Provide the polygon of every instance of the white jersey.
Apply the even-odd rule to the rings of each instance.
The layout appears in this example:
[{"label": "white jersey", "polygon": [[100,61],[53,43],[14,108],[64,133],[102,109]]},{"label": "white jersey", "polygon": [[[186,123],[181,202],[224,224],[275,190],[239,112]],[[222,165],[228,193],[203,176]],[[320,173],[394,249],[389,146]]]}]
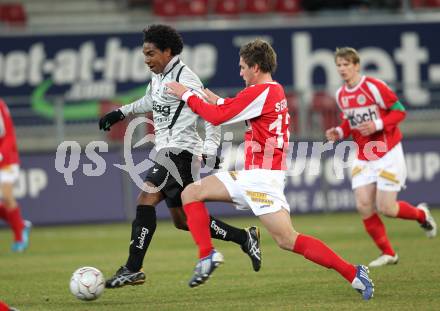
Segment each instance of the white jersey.
[{"label": "white jersey", "polygon": [[220,126],[215,127],[211,123],[201,120],[205,125],[205,139],[204,144],[198,133],[197,128],[197,120],[200,118],[183,102],[179,98],[175,97],[167,92],[166,83],[177,80],[184,85],[196,93],[202,94],[203,85],[197,75],[193,72],[176,56],[167,64],[162,74],[156,74],[152,73],[152,79],[146,90],[146,95],[134,102],[119,108],[125,116],[132,114],[143,114],[147,112],[153,111],[153,117],[155,128],[155,139],[156,151],[165,148],[178,148],[186,150],[196,155],[200,155],[204,153],[212,155],[217,153],[217,149],[220,143],[221,130]]}]

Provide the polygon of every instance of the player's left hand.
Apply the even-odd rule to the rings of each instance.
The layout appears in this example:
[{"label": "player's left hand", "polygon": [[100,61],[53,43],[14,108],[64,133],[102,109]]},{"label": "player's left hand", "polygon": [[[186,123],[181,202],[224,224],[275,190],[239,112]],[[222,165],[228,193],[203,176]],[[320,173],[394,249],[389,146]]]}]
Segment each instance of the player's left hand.
[{"label": "player's left hand", "polygon": [[167,92],[172,95],[176,96],[181,99],[183,95],[188,89],[187,87],[183,85],[178,82],[173,81],[166,84],[167,88]]},{"label": "player's left hand", "polygon": [[368,136],[376,132],[376,127],[374,122],[372,121],[362,122],[358,127],[358,129],[362,136]]},{"label": "player's left hand", "polygon": [[124,119],[126,117],[125,116],[120,109],[119,109],[112,111],[103,116],[99,121],[99,128],[100,130],[109,131],[112,125]]}]

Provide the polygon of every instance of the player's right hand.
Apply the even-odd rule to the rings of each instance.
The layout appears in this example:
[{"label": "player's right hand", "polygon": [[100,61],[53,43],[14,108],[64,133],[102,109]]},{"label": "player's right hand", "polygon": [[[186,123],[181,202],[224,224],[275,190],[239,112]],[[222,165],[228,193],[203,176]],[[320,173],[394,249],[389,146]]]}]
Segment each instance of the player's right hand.
[{"label": "player's right hand", "polygon": [[100,130],[109,131],[112,125],[124,119],[125,115],[119,109],[110,112],[103,116],[99,121],[99,128]]},{"label": "player's right hand", "polygon": [[333,127],[329,129],[325,132],[325,135],[328,141],[333,141],[333,142],[338,140],[339,138],[339,134],[335,127]]},{"label": "player's right hand", "polygon": [[220,97],[207,88],[205,88],[204,91],[204,98],[208,103],[216,105],[217,103],[217,101]]}]

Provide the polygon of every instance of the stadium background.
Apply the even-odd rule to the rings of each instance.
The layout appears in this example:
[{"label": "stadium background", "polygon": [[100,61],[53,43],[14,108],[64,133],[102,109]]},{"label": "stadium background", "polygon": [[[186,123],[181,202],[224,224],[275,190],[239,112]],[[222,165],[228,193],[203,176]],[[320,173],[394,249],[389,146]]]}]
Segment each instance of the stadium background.
[{"label": "stadium background", "polygon": [[[340,82],[334,67],[332,53],[337,46],[350,45],[360,50],[365,72],[387,81],[397,92],[408,110],[408,117],[402,125],[408,170],[408,187],[400,196],[412,202],[426,201],[435,207],[440,206],[440,123],[440,45],[438,38],[440,27],[440,2],[436,0],[321,1],[317,0],[166,0],[162,1],[124,0],[0,0],[0,95],[10,107],[16,124],[23,169],[16,191],[24,216],[34,222],[29,251],[18,255],[9,251],[10,232],[2,228],[0,232],[0,299],[22,310],[285,310],[437,310],[439,305],[438,240],[427,240],[413,222],[383,220],[402,260],[397,266],[371,272],[377,288],[375,299],[362,306],[356,292],[341,284],[339,276],[288,253],[281,253],[263,229],[264,266],[258,274],[250,273],[246,257],[231,243],[218,243],[228,262],[208,285],[196,292],[189,290],[185,282],[193,266],[194,250],[190,236],[174,229],[170,221],[161,221],[146,260],[147,284],[139,287],[107,292],[95,303],[84,304],[70,296],[67,288],[71,273],[80,266],[95,265],[108,276],[125,260],[135,197],[138,190],[128,175],[112,164],[125,164],[122,138],[127,122],[116,127],[108,134],[98,131],[97,120],[105,112],[142,95],[149,77],[141,55],[142,28],[154,22],[169,23],[182,32],[186,45],[182,58],[204,81],[207,86],[225,97],[244,87],[238,73],[238,47],[255,36],[270,40],[278,52],[279,68],[274,77],[286,87],[293,122],[291,139],[296,144],[308,142],[308,162],[321,165],[317,171],[308,163],[305,174],[289,176],[286,194],[293,210],[296,230],[321,238],[350,261],[363,263],[378,255],[356,213],[332,213],[336,211],[354,211],[354,204],[349,179],[337,180],[332,169],[333,149],[326,152],[323,160],[312,158],[312,142],[322,142],[324,129],[338,122],[333,93]],[[69,159],[76,170],[72,173],[71,186],[56,168],[56,149],[66,140],[74,147]],[[215,204],[211,213],[224,216],[251,215]],[[231,132],[234,144],[240,142],[244,126],[227,126],[222,133]],[[141,162],[150,151],[151,145],[133,150],[134,164]],[[259,223],[255,218],[242,217],[227,220],[238,226]],[[151,127],[138,126],[130,145],[152,131]],[[100,141],[106,142],[110,148],[94,149],[104,161],[85,152]],[[160,218],[168,218],[168,211],[163,206],[157,210]],[[440,218],[439,209],[434,209],[434,217]],[[236,144],[229,151],[237,155]],[[294,157],[292,163],[304,164]]]}]

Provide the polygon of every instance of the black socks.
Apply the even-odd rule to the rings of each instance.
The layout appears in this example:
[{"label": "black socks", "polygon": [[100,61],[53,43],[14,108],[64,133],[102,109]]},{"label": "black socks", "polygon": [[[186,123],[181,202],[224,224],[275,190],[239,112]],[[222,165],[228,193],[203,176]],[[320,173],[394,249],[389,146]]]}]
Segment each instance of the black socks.
[{"label": "black socks", "polygon": [[227,241],[231,241],[236,243],[240,245],[244,244],[247,239],[247,234],[245,230],[234,227],[227,224],[211,216],[210,217],[210,230],[212,238]]},{"label": "black socks", "polygon": [[131,240],[129,250],[129,257],[127,261],[126,266],[130,271],[135,272],[139,271],[142,267],[143,261],[147,250],[154,234],[156,227],[156,212],[154,206],[146,205],[138,205],[137,208],[136,217],[132,223]]}]

